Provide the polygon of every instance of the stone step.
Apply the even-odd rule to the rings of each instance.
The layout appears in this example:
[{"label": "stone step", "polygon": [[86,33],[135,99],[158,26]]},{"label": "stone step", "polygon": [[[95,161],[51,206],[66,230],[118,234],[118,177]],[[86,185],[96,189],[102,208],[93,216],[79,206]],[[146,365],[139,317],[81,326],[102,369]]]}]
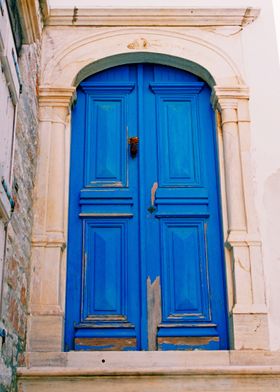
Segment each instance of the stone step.
[{"label": "stone step", "polygon": [[94,353],[83,352],[67,353],[30,353],[26,355],[26,367],[18,368],[18,384],[20,392],[106,392],[189,392],[225,392],[232,391],[237,392],[280,391],[280,354],[265,352],[234,352],[225,351],[221,352],[132,352]]}]

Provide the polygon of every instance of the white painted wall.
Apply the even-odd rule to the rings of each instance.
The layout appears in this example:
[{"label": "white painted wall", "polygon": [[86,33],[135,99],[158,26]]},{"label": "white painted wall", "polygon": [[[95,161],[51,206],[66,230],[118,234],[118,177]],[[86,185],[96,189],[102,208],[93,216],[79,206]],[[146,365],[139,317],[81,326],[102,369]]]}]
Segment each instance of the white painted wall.
[{"label": "white painted wall", "polygon": [[279,59],[280,57],[280,1],[278,0],[272,0],[274,12],[275,25],[276,31],[278,51]]},{"label": "white painted wall", "polygon": [[280,105],[280,70],[276,39],[274,28],[272,9],[270,0],[262,3],[262,11],[258,20],[243,32],[243,49],[246,80],[250,88],[252,98],[250,104],[252,123],[252,140],[256,193],[255,197],[257,210],[260,220],[260,228],[263,245],[263,255],[268,295],[269,315],[271,339],[271,349],[280,349],[280,291],[279,287],[280,277],[280,249],[279,245],[280,235],[280,125],[279,117]]}]

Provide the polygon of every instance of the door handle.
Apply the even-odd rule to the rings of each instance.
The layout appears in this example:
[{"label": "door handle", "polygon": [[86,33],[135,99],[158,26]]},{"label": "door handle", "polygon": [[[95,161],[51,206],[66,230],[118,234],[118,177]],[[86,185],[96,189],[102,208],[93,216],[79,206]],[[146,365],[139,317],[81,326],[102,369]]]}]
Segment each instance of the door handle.
[{"label": "door handle", "polygon": [[135,158],[138,152],[138,148],[139,138],[137,136],[133,136],[128,139],[128,143],[130,146],[130,153],[132,158]]},{"label": "door handle", "polygon": [[155,181],[151,189],[151,203],[150,207],[146,210],[152,214],[156,211],[155,204],[155,197],[156,191],[158,187],[158,183],[156,182]]}]

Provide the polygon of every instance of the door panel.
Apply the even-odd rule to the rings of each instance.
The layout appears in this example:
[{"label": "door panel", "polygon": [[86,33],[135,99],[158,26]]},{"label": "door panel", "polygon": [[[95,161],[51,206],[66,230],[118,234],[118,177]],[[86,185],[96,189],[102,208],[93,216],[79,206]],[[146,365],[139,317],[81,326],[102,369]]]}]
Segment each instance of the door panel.
[{"label": "door panel", "polygon": [[126,321],[126,300],[127,282],[125,278],[127,275],[127,255],[125,249],[125,245],[127,241],[125,237],[125,221],[121,225],[120,221],[98,222],[90,220],[86,222],[85,235],[85,257],[84,272],[83,321],[107,319],[105,318]]},{"label": "door panel", "polygon": [[201,220],[178,218],[180,219],[165,219],[161,221],[162,225],[162,283],[163,301],[162,305],[163,309],[163,322],[203,321],[209,321],[210,313],[208,298],[209,298],[207,279],[208,271],[205,255],[204,236],[204,222]]},{"label": "door panel", "polygon": [[197,121],[197,95],[203,86],[203,83],[150,83],[150,88],[156,96],[156,124],[158,151],[158,161],[160,169],[159,174],[159,187],[165,187],[193,185],[198,183],[200,170],[199,165]]},{"label": "door panel", "polygon": [[77,91],[77,104],[73,110],[71,150],[71,164],[69,216],[68,277],[67,317],[65,330],[66,336],[66,349],[87,350],[132,350],[139,349],[140,313],[140,298],[134,294],[139,288],[139,264],[137,251],[138,247],[138,223],[137,162],[132,161],[127,148],[128,129],[137,130],[136,107],[135,68],[124,67],[114,73],[106,72],[102,78],[99,74],[84,81]]},{"label": "door panel", "polygon": [[[152,82],[149,76],[145,84],[149,84],[150,107],[155,107],[153,126],[156,136],[155,147],[151,148],[157,152],[154,172],[149,174],[158,180],[158,186],[154,196],[154,206],[153,219],[157,221],[160,228],[159,237],[159,266],[151,268],[152,281],[159,279],[161,291],[162,321],[157,325],[156,338],[156,347],[160,350],[222,349],[226,347],[226,322],[225,303],[222,311],[217,304],[215,287],[218,283],[220,292],[219,296],[225,297],[223,286],[221,229],[218,213],[219,209],[217,170],[215,159],[215,138],[213,127],[209,88],[196,77],[171,68],[165,76],[165,67],[158,66]],[[146,230],[149,234],[153,229],[147,217]],[[215,254],[209,258],[209,239],[212,250],[216,246]],[[212,235],[216,232],[216,238]]]},{"label": "door panel", "polygon": [[[226,299],[225,295],[222,238],[221,232],[216,142],[213,124],[213,114],[210,104],[210,88],[197,77],[177,69],[159,65],[137,64],[116,67],[96,74],[82,82],[77,91],[77,104],[73,110],[71,152],[66,321],[65,328],[66,350],[163,350],[224,349],[228,348]],[[128,141],[131,136],[139,137],[137,157],[131,155]]]},{"label": "door panel", "polygon": [[83,82],[82,88],[86,95],[86,120],[85,161],[85,180],[86,186],[93,186],[100,187],[109,186],[124,187],[127,183],[127,153],[126,142],[127,136],[126,132],[128,121],[127,117],[128,101],[130,98],[130,94],[135,87],[135,83],[124,83],[120,84],[107,82],[108,83],[87,83]]}]

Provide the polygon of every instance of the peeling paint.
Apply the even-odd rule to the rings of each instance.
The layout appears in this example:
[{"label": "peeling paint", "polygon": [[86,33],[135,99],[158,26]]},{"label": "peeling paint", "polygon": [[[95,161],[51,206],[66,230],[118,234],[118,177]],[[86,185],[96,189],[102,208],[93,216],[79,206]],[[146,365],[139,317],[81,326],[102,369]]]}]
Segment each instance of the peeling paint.
[{"label": "peeling paint", "polygon": [[211,348],[212,349],[219,349],[219,336],[205,336],[195,337],[158,337],[158,349],[163,351],[168,350],[185,350],[189,351],[198,350],[202,350]]},{"label": "peeling paint", "polygon": [[147,49],[150,45],[148,41],[144,38],[139,38],[141,39],[137,39],[127,45],[127,48],[130,49]]},{"label": "peeling paint", "polygon": [[98,350],[105,351],[121,351],[136,350],[136,338],[75,338],[75,350],[98,351]]},{"label": "peeling paint", "polygon": [[161,296],[160,277],[158,276],[152,283],[150,277],[147,278],[147,301],[148,323],[148,349],[152,351],[157,350],[157,330],[162,318],[161,309]]}]

